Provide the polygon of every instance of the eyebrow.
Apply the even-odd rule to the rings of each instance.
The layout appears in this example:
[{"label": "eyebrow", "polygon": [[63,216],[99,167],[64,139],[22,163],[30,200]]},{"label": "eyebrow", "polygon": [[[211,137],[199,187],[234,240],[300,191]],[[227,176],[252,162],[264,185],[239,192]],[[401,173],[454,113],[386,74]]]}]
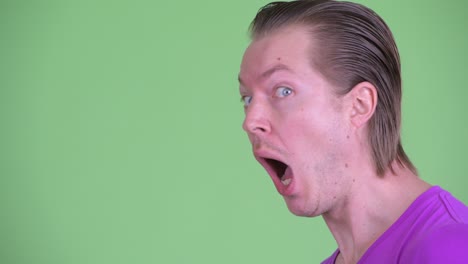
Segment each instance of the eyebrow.
[{"label": "eyebrow", "polygon": [[287,66],[283,64],[278,64],[276,65],[262,73],[260,76],[264,79],[269,77],[274,73],[278,71],[286,71],[291,72],[292,70]]},{"label": "eyebrow", "polygon": [[[263,79],[267,78],[274,74],[276,72],[281,71],[285,71],[292,72],[292,70],[287,66],[283,64],[277,64],[262,73],[260,76]],[[239,83],[243,85],[244,82],[242,80],[239,74],[238,79]]]}]

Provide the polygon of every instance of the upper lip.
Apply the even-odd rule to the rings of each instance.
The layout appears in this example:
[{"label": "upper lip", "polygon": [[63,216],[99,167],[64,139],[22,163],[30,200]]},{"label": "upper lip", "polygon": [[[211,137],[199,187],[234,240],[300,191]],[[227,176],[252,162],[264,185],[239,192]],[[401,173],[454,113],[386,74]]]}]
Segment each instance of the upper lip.
[{"label": "upper lip", "polygon": [[280,156],[270,152],[260,149],[254,151],[254,155],[256,159],[265,169],[272,178],[281,179],[282,175],[284,172],[279,172],[277,168],[271,162],[271,160],[277,161],[289,166],[287,162],[281,157]]}]

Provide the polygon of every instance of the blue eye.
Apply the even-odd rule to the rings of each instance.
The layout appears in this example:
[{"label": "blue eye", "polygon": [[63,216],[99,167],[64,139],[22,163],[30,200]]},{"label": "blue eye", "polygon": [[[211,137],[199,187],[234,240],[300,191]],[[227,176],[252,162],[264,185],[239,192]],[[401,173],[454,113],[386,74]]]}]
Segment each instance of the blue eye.
[{"label": "blue eye", "polygon": [[293,92],[291,88],[285,87],[278,87],[276,90],[275,95],[278,97],[285,97],[291,95],[292,93]]},{"label": "blue eye", "polygon": [[252,96],[242,96],[241,100],[244,104],[244,106],[246,106],[250,105],[250,104],[252,100]]}]

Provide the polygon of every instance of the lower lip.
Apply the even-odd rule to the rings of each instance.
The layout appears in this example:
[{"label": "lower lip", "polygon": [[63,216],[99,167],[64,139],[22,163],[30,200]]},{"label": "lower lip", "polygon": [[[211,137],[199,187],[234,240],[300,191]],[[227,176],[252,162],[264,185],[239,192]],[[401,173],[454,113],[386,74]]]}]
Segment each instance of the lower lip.
[{"label": "lower lip", "polygon": [[280,194],[283,196],[288,196],[292,195],[294,187],[295,182],[294,177],[291,177],[291,182],[286,186],[283,184],[279,178],[274,179],[273,181],[278,192]]}]

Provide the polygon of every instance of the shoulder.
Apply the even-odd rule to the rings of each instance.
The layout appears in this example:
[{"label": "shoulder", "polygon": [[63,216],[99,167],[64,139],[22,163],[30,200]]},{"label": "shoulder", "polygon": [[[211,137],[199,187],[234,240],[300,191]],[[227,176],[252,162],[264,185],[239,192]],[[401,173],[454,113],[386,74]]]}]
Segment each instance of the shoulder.
[{"label": "shoulder", "polygon": [[411,247],[411,251],[408,255],[410,263],[426,263],[430,264],[447,263],[467,263],[468,259],[468,224],[460,223],[453,223],[435,229],[420,237],[416,243]]},{"label": "shoulder", "polygon": [[339,254],[339,250],[337,249],[332,255],[320,263],[323,264],[334,264],[338,254]]},{"label": "shoulder", "polygon": [[453,220],[457,222],[462,223],[468,224],[468,207],[459,200],[457,199],[448,192],[446,191],[442,191],[439,195],[441,199],[444,206],[451,216]]}]

